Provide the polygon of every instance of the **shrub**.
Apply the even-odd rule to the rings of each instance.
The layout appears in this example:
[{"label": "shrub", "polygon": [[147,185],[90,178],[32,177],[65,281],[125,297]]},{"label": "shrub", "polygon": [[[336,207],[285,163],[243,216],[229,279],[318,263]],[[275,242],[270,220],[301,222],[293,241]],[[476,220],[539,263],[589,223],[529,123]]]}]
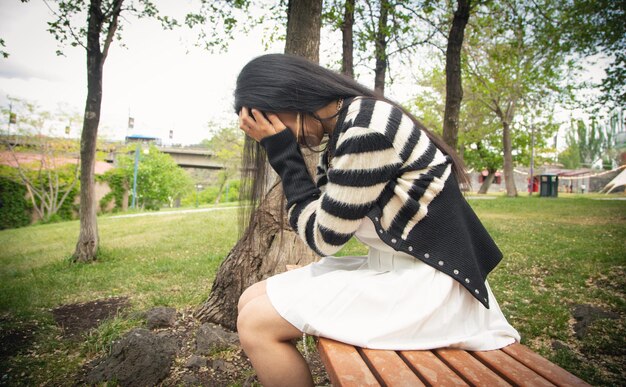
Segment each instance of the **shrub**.
[{"label": "shrub", "polygon": [[0,229],[16,228],[28,225],[31,221],[30,215],[31,211],[31,205],[26,199],[26,187],[4,176],[0,176]]}]

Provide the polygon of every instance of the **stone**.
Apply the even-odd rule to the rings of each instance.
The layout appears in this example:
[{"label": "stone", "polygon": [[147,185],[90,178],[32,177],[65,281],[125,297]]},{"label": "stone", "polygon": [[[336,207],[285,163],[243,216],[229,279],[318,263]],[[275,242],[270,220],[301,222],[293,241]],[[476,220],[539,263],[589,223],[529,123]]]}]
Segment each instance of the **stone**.
[{"label": "stone", "polygon": [[149,329],[165,328],[173,326],[176,320],[176,309],[167,307],[156,307],[146,312],[147,325]]},{"label": "stone", "polygon": [[572,311],[572,315],[577,321],[573,328],[578,339],[582,339],[586,334],[589,327],[593,322],[599,319],[619,319],[619,314],[613,312],[607,311],[595,306],[587,304],[578,304],[580,305],[575,305]]},{"label": "stone", "polygon": [[217,371],[228,373],[234,371],[234,365],[230,363],[220,359],[217,359],[212,361],[212,363],[211,368],[212,368]]},{"label": "stone", "polygon": [[115,381],[121,386],[152,386],[157,384],[168,375],[176,353],[176,344],[173,338],[162,335],[157,335],[147,329],[137,328],[132,330],[119,340],[113,344],[112,349],[109,355],[95,361],[91,370],[87,372],[86,379],[87,384],[98,384],[108,381]]},{"label": "stone", "polygon": [[201,356],[193,355],[186,361],[185,366],[186,368],[197,369],[203,367],[207,365],[207,359]]},{"label": "stone", "polygon": [[201,385],[201,382],[195,375],[191,374],[186,374],[182,376],[181,380],[184,386],[196,386]]},{"label": "stone", "polygon": [[206,355],[216,350],[228,348],[232,346],[238,346],[239,342],[238,335],[225,329],[218,325],[207,323],[205,323],[200,326],[196,332],[196,353],[202,355]]}]

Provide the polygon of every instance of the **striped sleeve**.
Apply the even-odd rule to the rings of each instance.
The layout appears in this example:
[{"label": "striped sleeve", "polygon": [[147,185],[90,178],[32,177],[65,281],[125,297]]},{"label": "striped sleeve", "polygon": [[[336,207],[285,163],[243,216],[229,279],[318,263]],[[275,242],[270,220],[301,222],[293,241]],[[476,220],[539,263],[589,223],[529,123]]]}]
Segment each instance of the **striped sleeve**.
[{"label": "striped sleeve", "polygon": [[[262,144],[266,149],[270,163],[283,180],[283,186],[287,200],[287,206],[290,224],[311,249],[321,256],[332,255],[343,247],[357,230],[362,220],[373,206],[388,182],[394,179],[402,165],[402,161],[389,140],[381,133],[366,127],[353,126],[343,131],[339,136],[331,166],[327,172],[324,192],[320,191],[309,177],[308,182],[302,181],[302,171],[307,172],[291,131],[287,130],[263,140]],[[295,148],[278,142],[287,140],[293,141]],[[298,154],[301,160],[297,163],[283,161],[297,159]]]}]

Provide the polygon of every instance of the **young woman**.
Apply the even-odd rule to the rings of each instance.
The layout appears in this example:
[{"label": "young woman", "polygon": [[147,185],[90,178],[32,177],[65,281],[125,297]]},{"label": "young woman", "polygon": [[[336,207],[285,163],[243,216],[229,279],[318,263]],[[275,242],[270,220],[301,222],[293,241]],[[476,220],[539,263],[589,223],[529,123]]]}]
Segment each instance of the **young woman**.
[{"label": "young woman", "polygon": [[[258,166],[244,169],[252,174],[263,173],[264,153],[282,180],[290,224],[307,245],[323,258],[319,262],[269,278],[248,288],[239,300],[238,329],[242,346],[252,363],[262,384],[266,386],[313,385],[308,366],[291,341],[305,333],[326,337],[366,348],[404,350],[452,347],[474,350],[498,349],[519,340],[521,336],[506,321],[485,279],[502,258],[502,254],[465,200],[459,188],[459,181],[467,183],[462,162],[453,151],[402,108],[352,80],[298,57],[273,54],[254,59],[243,68],[237,80],[235,103],[240,127],[247,135],[248,161],[253,160]],[[308,173],[299,146],[318,146],[327,135],[329,140],[320,158],[315,183]],[[368,257],[335,257],[331,256],[354,236],[369,247]],[[258,195],[265,188],[264,178],[254,180],[251,191]]]}]

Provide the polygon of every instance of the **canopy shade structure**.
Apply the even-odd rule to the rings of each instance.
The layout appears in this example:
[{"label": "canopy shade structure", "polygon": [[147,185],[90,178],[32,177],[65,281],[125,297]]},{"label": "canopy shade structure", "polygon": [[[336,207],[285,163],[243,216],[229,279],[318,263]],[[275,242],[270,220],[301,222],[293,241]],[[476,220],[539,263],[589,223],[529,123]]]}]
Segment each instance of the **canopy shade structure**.
[{"label": "canopy shade structure", "polygon": [[604,187],[601,192],[605,192],[607,194],[614,190],[615,189],[621,186],[626,185],[626,168],[624,168],[620,173]]}]

